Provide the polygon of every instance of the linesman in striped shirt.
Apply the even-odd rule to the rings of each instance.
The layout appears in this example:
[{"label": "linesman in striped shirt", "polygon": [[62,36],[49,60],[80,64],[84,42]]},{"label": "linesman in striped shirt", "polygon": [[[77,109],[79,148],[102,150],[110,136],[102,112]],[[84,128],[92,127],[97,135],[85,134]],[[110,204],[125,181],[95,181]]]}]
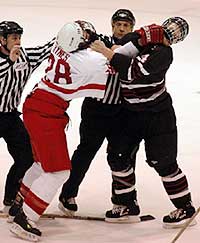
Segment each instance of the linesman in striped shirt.
[{"label": "linesman in striped shirt", "polygon": [[33,71],[49,56],[51,48],[55,40],[53,40],[42,46],[38,46],[33,48],[21,48],[21,37],[23,33],[23,28],[19,26],[16,22],[8,21],[4,21],[0,23],[0,136],[4,139],[7,144],[8,151],[12,157],[14,162],[9,171],[6,179],[4,199],[3,201],[5,211],[10,207],[14,199],[19,188],[20,182],[24,175],[26,170],[32,165],[33,161],[32,151],[28,134],[20,117],[20,113],[17,109],[25,86]]},{"label": "linesman in striped shirt", "polygon": [[[114,120],[117,118],[121,108],[120,99],[120,84],[118,78],[118,74],[110,67],[112,71],[107,80],[106,91],[103,99],[85,98],[83,102],[81,112],[80,135],[80,143],[74,153],[71,160],[72,166],[72,170],[69,178],[63,186],[62,191],[59,197],[59,207],[65,214],[73,215],[78,209],[75,200],[77,196],[80,185],[93,159],[103,143],[105,138],[111,143],[116,137],[115,130],[122,125]],[[118,42],[123,36],[132,31],[135,24],[135,18],[132,12],[127,9],[119,9],[112,15],[111,22],[113,35],[110,37],[106,36],[102,36],[103,41],[109,47]],[[132,161],[135,165],[134,155]]]}]

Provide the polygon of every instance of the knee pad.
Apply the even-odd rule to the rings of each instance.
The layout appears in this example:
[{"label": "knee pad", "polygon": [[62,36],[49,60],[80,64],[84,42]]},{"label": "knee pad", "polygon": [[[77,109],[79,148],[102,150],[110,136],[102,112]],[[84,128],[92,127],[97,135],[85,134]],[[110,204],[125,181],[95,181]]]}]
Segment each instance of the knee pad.
[{"label": "knee pad", "polygon": [[127,166],[128,168],[130,164],[130,160],[128,160],[127,155],[122,153],[118,153],[113,151],[109,151],[111,152],[108,152],[107,159],[109,165],[112,171],[121,171],[127,169]]},{"label": "knee pad", "polygon": [[177,162],[169,164],[170,163],[167,163],[163,162],[163,163],[159,161],[146,161],[151,168],[152,166],[161,177],[167,176],[174,173],[178,168]]},{"label": "knee pad", "polygon": [[135,170],[136,154],[139,148],[139,145],[128,147],[124,146],[124,148],[120,147],[120,149],[114,149],[112,146],[108,145],[107,150],[107,160],[110,167],[112,171],[121,171],[128,168],[130,166],[132,166]]}]

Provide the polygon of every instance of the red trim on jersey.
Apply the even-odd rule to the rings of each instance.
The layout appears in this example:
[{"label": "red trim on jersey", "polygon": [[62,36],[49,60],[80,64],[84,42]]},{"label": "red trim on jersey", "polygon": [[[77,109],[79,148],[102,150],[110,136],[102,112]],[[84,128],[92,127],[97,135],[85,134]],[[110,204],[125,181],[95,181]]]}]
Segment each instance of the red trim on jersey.
[{"label": "red trim on jersey", "polygon": [[31,191],[29,189],[29,191],[26,196],[24,201],[31,209],[37,213],[37,214],[42,215],[46,208],[48,207],[49,203],[46,202],[41,199]]},{"label": "red trim on jersey", "polygon": [[29,188],[22,183],[21,182],[20,188],[20,192],[23,197],[25,197],[27,194],[30,188]]},{"label": "red trim on jersey", "polygon": [[89,89],[90,91],[90,89],[97,90],[105,90],[106,86],[107,85],[97,84],[89,84],[82,86],[81,86],[76,89],[67,89],[59,87],[56,85],[47,80],[42,79],[42,82],[46,84],[48,87],[56,90],[61,92],[65,94],[72,94],[78,91],[83,90]]}]

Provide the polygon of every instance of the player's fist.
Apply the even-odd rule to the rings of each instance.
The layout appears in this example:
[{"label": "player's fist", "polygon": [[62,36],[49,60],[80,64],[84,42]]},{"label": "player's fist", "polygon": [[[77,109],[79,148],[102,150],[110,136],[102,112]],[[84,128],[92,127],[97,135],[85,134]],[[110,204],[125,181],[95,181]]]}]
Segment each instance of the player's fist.
[{"label": "player's fist", "polygon": [[14,62],[18,59],[21,54],[20,47],[19,45],[14,45],[12,49],[10,51],[10,55],[9,56],[10,60]]},{"label": "player's fist", "polygon": [[144,46],[150,43],[153,44],[163,43],[164,36],[164,32],[163,27],[155,24],[150,24],[152,25],[149,25],[142,27],[138,30],[136,30],[137,34],[138,32],[140,36],[139,43],[142,46]]},{"label": "player's fist", "polygon": [[104,43],[105,42],[99,41],[101,40],[97,40],[93,42],[90,46],[91,49],[97,52],[98,52],[102,53],[103,51],[106,47]]}]

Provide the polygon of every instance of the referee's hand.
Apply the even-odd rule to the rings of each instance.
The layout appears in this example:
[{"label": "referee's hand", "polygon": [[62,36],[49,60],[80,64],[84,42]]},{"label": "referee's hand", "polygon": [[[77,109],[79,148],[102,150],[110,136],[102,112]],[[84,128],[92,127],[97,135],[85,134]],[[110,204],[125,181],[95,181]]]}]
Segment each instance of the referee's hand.
[{"label": "referee's hand", "polygon": [[14,45],[12,49],[11,48],[9,57],[11,61],[15,62],[19,57],[21,53],[20,49],[20,45]]}]

